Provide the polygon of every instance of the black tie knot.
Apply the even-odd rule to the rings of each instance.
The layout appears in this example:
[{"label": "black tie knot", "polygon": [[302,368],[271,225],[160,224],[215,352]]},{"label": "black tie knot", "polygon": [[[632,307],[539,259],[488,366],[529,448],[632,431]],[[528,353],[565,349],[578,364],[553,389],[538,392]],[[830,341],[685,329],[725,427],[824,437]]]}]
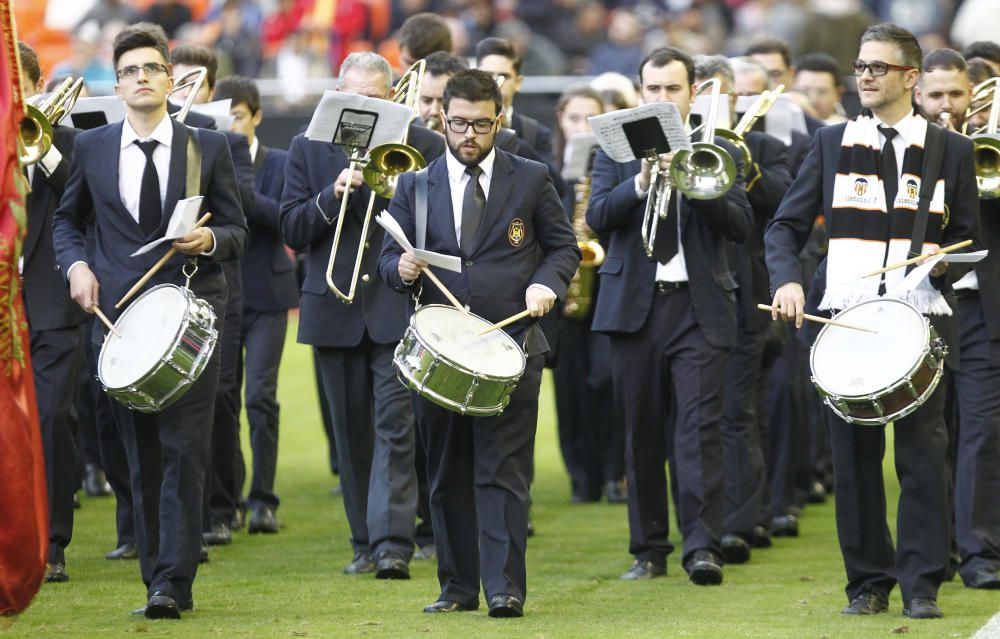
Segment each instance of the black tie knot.
[{"label": "black tie knot", "polygon": [[142,151],[145,155],[148,160],[152,160],[152,155],[154,151],[159,144],[157,140],[154,139],[144,142],[136,140],[135,143]]},{"label": "black tie knot", "polygon": [[887,142],[891,142],[898,133],[894,128],[890,127],[880,127],[879,129],[881,133],[885,136]]},{"label": "black tie knot", "polygon": [[478,179],[483,170],[479,164],[471,166],[466,166],[465,173],[469,175],[474,179]]}]

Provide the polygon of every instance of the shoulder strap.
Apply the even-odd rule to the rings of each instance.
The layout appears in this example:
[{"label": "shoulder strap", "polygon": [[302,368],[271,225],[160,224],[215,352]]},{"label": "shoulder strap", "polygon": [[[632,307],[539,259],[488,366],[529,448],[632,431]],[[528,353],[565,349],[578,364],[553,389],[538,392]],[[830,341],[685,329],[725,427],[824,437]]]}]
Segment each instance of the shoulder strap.
[{"label": "shoulder strap", "polygon": [[[925,238],[930,204],[939,177],[944,148],[946,134],[944,129],[935,124],[928,122],[923,153],[923,160],[921,184],[918,206],[914,221],[913,233],[909,250],[909,256],[921,255]],[[907,269],[907,273],[915,267],[911,264]]]},{"label": "shoulder strap", "polygon": [[429,175],[427,167],[416,172],[415,177],[415,247],[419,249],[425,249],[428,211],[428,191]]},{"label": "shoulder strap", "polygon": [[201,162],[202,158],[200,142],[197,131],[192,127],[184,125],[187,132],[187,161],[186,184],[186,192],[185,197],[191,197],[201,195]]}]

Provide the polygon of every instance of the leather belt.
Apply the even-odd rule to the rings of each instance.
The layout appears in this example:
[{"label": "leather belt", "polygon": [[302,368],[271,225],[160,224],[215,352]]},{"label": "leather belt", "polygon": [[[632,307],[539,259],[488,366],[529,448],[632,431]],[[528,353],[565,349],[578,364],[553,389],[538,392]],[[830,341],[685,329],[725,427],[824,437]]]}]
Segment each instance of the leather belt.
[{"label": "leather belt", "polygon": [[690,283],[686,281],[656,281],[656,289],[659,294],[665,295],[671,293],[680,289],[687,288]]}]

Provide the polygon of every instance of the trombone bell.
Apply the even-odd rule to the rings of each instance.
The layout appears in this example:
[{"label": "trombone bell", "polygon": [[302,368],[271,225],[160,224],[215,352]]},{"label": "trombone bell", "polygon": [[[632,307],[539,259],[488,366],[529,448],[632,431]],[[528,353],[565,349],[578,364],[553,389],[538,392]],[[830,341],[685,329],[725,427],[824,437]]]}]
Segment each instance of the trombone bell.
[{"label": "trombone bell", "polygon": [[995,199],[1000,198],[1000,136],[985,134],[973,138],[974,152],[976,171],[976,179],[980,199]]},{"label": "trombone bell", "polygon": [[426,166],[426,161],[420,152],[413,147],[403,144],[388,143],[375,147],[370,151],[367,163],[362,171],[364,180],[374,193],[384,198],[391,199],[394,195],[398,176],[403,173],[420,170]]}]

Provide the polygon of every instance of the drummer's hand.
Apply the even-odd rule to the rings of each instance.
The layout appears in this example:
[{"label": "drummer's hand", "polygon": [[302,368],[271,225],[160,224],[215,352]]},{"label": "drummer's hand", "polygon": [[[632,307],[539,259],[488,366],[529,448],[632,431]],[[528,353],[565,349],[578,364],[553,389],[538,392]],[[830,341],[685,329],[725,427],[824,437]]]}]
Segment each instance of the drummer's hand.
[{"label": "drummer's hand", "polygon": [[405,252],[401,254],[397,269],[399,274],[404,283],[412,283],[420,276],[422,269],[428,266],[427,262],[416,257],[409,253]]},{"label": "drummer's hand", "polygon": [[531,317],[541,317],[550,311],[553,307],[556,301],[556,297],[554,293],[546,288],[536,286],[527,288],[525,295],[526,305]]},{"label": "drummer's hand", "polygon": [[776,292],[772,304],[772,319],[776,320],[780,318],[786,321],[795,321],[796,328],[801,328],[804,317],[805,296],[802,286],[795,282],[788,282],[780,287]]},{"label": "drummer's hand", "polygon": [[80,262],[70,270],[69,284],[71,297],[85,312],[93,313],[99,297],[99,285],[98,281],[86,263]]},{"label": "drummer's hand", "polygon": [[[946,271],[948,267],[948,263],[942,260],[937,263],[928,274],[933,277],[937,277],[943,275]],[[939,251],[939,248],[935,247],[926,248],[925,254],[932,256],[936,255]],[[917,262],[917,265],[923,264],[929,257]]]},{"label": "drummer's hand", "polygon": [[183,254],[195,256],[211,252],[214,247],[214,236],[206,227],[200,227],[194,229],[189,233],[173,242],[173,247]]},{"label": "drummer's hand", "polygon": [[334,185],[335,189],[335,195],[337,199],[341,199],[343,195],[347,181],[350,179],[351,189],[353,190],[359,187],[363,181],[363,175],[361,170],[355,170],[352,177],[349,168],[344,168],[336,180]]}]

